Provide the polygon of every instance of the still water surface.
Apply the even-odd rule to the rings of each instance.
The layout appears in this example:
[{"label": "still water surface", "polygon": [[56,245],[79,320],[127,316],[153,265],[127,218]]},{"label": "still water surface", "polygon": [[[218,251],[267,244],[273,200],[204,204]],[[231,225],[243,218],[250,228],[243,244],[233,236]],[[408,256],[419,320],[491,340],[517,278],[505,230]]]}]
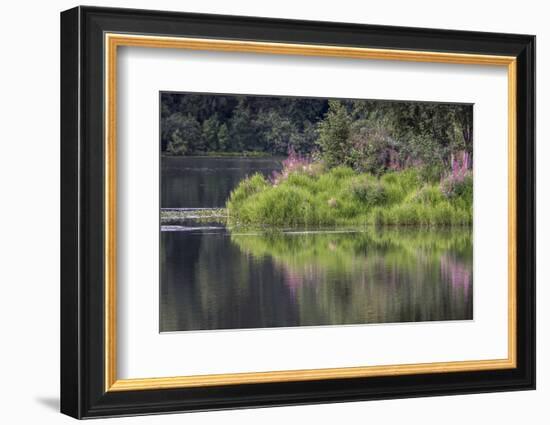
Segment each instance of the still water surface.
[{"label": "still water surface", "polygon": [[[472,238],[470,228],[436,229],[417,228],[345,229],[295,229],[273,232],[261,232],[249,230],[230,231],[218,223],[189,223],[184,226],[166,227],[161,233],[161,288],[160,331],[175,331],[328,325],[472,319]],[[162,194],[161,204],[163,208],[222,208],[229,193],[242,178],[258,171],[267,175],[280,168],[280,161],[275,159],[209,158],[162,158]]]}]

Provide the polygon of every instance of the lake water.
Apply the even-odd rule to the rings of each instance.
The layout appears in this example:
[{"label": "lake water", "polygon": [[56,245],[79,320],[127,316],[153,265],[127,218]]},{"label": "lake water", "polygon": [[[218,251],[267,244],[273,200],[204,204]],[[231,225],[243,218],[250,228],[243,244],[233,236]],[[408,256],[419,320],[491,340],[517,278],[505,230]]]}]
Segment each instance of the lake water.
[{"label": "lake water", "polygon": [[[435,229],[404,227],[353,229],[289,229],[285,231],[261,232],[248,230],[230,231],[217,223],[195,223],[191,221],[182,226],[165,227],[161,234],[160,331],[175,331],[384,323],[473,319],[472,241],[471,228]],[[162,177],[161,204],[163,208],[222,208],[230,192],[241,179],[257,171],[267,175],[280,168],[280,160],[268,158],[225,158],[170,157],[162,159]]]}]

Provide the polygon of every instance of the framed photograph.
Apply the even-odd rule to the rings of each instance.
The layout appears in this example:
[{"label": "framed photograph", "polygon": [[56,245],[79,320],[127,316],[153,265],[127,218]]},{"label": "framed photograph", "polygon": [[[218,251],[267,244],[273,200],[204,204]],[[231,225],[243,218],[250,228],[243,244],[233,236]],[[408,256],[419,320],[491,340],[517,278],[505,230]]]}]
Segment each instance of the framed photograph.
[{"label": "framed photograph", "polygon": [[62,196],[61,359],[61,412],[80,418],[535,389],[535,36],[87,7],[78,7],[61,13],[61,192]]}]

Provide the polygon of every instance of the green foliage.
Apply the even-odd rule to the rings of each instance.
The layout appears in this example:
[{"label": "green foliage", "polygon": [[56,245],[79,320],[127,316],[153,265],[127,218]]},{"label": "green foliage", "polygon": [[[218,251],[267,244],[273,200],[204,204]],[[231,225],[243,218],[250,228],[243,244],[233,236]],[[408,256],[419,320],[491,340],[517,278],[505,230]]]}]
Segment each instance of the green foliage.
[{"label": "green foliage", "polygon": [[[353,268],[353,264],[359,255],[363,261],[369,261],[369,255],[364,254],[368,252],[385,252],[384,258],[391,258],[392,262],[406,265],[407,257],[414,257],[414,262],[419,252],[431,253],[433,260],[439,260],[442,253],[450,250],[463,252],[466,257],[471,253],[472,236],[469,229],[451,229],[441,228],[426,232],[411,228],[393,228],[379,229],[372,227],[365,229],[354,229],[353,238],[347,233],[330,233],[326,232],[312,233],[306,238],[297,238],[290,234],[278,231],[272,231],[259,233],[239,232],[232,232],[231,238],[242,250],[258,258],[270,256],[292,268],[303,267],[309,267],[313,264],[348,271]],[[371,258],[370,261],[377,262],[379,258]]]},{"label": "green foliage", "polygon": [[473,199],[473,174],[469,171],[464,177],[460,178],[449,176],[441,182],[441,190],[444,195],[449,199],[458,198],[462,198]]},{"label": "green foliage", "polygon": [[347,166],[360,173],[366,172],[378,176],[393,171],[415,168],[420,169],[422,180],[434,183],[444,177],[450,168],[452,155],[462,151],[472,157],[472,105],[370,100],[337,100],[264,96],[210,95],[163,93],[161,97],[161,150],[174,155],[207,154],[211,152],[263,152],[275,155],[285,155],[291,150],[303,156],[311,156],[322,159],[328,168]]},{"label": "green foliage", "polygon": [[372,206],[377,205],[382,205],[386,200],[387,196],[385,187],[377,180],[374,179],[367,175],[362,175],[357,178],[353,179],[350,185],[351,193],[354,199],[366,205]]},{"label": "green foliage", "polygon": [[286,117],[281,116],[281,114],[272,110],[267,112],[263,112],[259,114],[256,123],[260,138],[263,139],[263,145],[265,149],[272,152],[285,154],[288,149],[290,139],[298,132],[294,124]]},{"label": "green foliage", "polygon": [[[471,136],[471,108],[467,105],[447,105],[412,102],[357,101],[350,102],[341,101],[330,107],[329,112],[320,124],[320,142],[329,148],[322,149],[323,159],[331,166],[345,164],[359,171],[380,175],[388,171],[394,171],[412,167],[421,167],[426,180],[437,181],[449,167],[452,153],[460,151],[471,153],[472,149]],[[329,133],[333,122],[341,126],[336,128],[348,129],[344,123],[350,123],[348,131]],[[333,108],[336,113],[330,113]]]},{"label": "green foliage", "polygon": [[378,125],[374,125],[367,121],[357,121],[354,125],[350,142],[351,147],[348,162],[354,166],[357,170],[364,171],[377,175],[381,175],[390,165],[391,155],[395,155],[394,147],[394,143],[386,129]]},{"label": "green foliage", "polygon": [[415,192],[412,201],[418,203],[426,205],[435,205],[442,201],[443,199],[442,193],[437,185],[429,184],[425,184],[419,191]]},{"label": "green foliage", "polygon": [[445,174],[446,170],[445,166],[440,163],[438,164],[426,165],[426,164],[419,166],[418,169],[420,177],[423,181],[430,182],[434,183],[440,181],[441,177]]},{"label": "green foliage", "polygon": [[231,193],[228,203],[228,208],[232,209],[242,205],[243,202],[248,199],[252,196],[269,188],[269,184],[262,174],[256,172],[254,175],[243,180],[239,184]]},{"label": "green foliage", "polygon": [[342,179],[352,177],[356,175],[356,173],[350,167],[344,166],[339,166],[334,168],[330,171],[329,175],[337,179]]},{"label": "green foliage", "polygon": [[205,143],[206,149],[209,151],[216,151],[220,148],[218,140],[218,134],[220,130],[220,125],[219,121],[215,115],[205,120],[202,125],[202,131]]},{"label": "green foliage", "polygon": [[235,146],[237,151],[256,149],[255,142],[256,140],[253,127],[250,124],[251,118],[251,114],[250,110],[242,98],[233,114],[230,130],[230,137],[231,143]]},{"label": "green foliage", "polygon": [[281,227],[308,226],[365,225],[469,225],[472,221],[472,199],[469,195],[473,180],[469,180],[470,189],[464,188],[463,193],[447,200],[442,194],[438,185],[424,182],[420,179],[418,171],[410,169],[404,171],[388,173],[379,178],[369,173],[358,174],[348,167],[335,167],[319,174],[310,174],[304,171],[295,171],[275,186],[258,174],[242,182],[232,193],[227,203],[228,219],[229,224],[234,226],[245,225]]},{"label": "green foliage", "polygon": [[349,150],[348,140],[349,141],[351,126],[351,120],[344,105],[339,101],[329,100],[329,109],[324,119],[319,126],[319,137],[316,143],[321,147],[322,156],[327,166],[332,167],[346,164],[347,153]]},{"label": "green foliage", "polygon": [[305,189],[288,185],[281,185],[268,192],[262,192],[255,196],[254,202],[248,205],[248,210],[244,210],[250,215],[243,220],[253,222],[256,218],[262,216],[262,225],[277,226],[297,226],[303,221],[314,222],[319,221],[314,206],[314,197]]},{"label": "green foliage", "polygon": [[227,151],[230,145],[230,140],[229,131],[226,124],[225,123],[221,125],[220,124],[219,129],[217,135],[217,142],[218,148],[222,151]]},{"label": "green foliage", "polygon": [[171,135],[167,150],[168,153],[175,155],[185,155],[188,150],[188,144],[183,137],[182,133],[180,129],[175,129]]},{"label": "green foliage", "polygon": [[169,123],[170,131],[167,137],[168,139],[167,152],[174,155],[184,155],[189,152],[190,149],[200,149],[203,145],[203,140],[200,125],[193,117],[186,115],[176,114],[169,117]]},{"label": "green foliage", "polygon": [[[316,147],[315,142],[317,138],[317,123],[321,121],[328,107],[328,101],[323,99],[258,96],[220,95],[208,95],[169,93],[161,93],[161,151],[167,152],[173,133],[179,128],[181,137],[185,146],[177,150],[182,154],[189,155],[203,154],[213,151],[232,152],[257,151],[280,155],[286,154],[291,146],[296,152],[303,154],[312,152]],[[196,143],[184,134],[184,129],[180,128],[178,116],[190,116],[197,120],[201,129],[201,138],[205,143]]]}]

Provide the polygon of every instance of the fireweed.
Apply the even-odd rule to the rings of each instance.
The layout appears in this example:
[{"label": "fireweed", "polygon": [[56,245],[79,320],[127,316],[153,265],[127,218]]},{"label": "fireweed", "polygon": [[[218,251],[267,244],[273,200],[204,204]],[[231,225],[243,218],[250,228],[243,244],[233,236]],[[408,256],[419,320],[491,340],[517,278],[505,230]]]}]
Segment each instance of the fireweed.
[{"label": "fireweed", "polygon": [[313,175],[319,173],[322,168],[322,164],[319,162],[314,162],[311,157],[298,154],[291,146],[288,151],[288,156],[282,163],[282,169],[280,172],[274,171],[270,179],[271,183],[275,186],[288,179],[289,176],[294,173],[303,173],[309,175]]},{"label": "fireweed", "polygon": [[440,187],[441,191],[444,196],[449,199],[459,196],[467,195],[472,196],[473,178],[473,174],[471,170],[471,161],[468,153],[464,151],[459,157],[451,156],[451,172],[441,179]]}]

